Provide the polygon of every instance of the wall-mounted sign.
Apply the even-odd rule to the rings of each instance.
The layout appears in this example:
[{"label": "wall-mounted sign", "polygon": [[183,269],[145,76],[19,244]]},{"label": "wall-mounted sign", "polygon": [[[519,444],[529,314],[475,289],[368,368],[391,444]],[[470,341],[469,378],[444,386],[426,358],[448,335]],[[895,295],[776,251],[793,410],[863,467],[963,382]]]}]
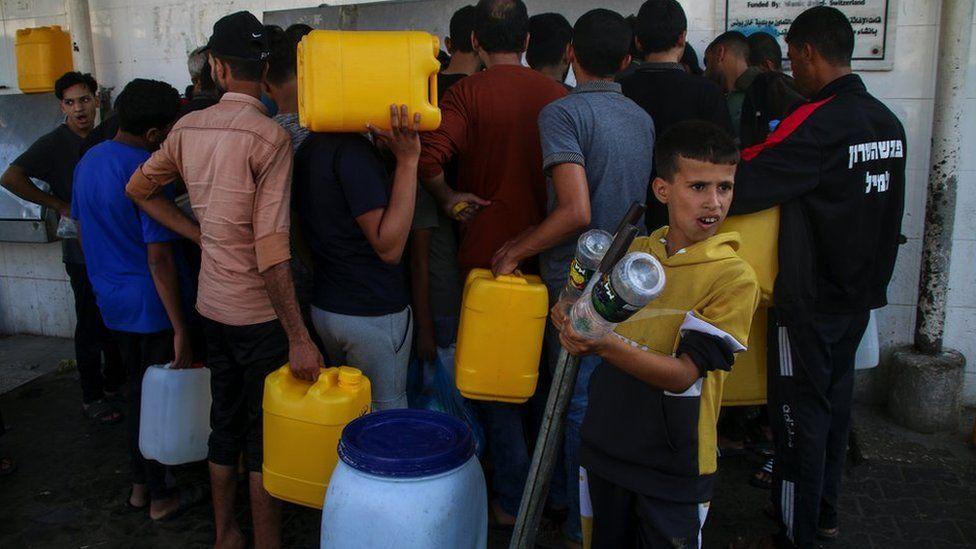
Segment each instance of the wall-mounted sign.
[{"label": "wall-mounted sign", "polygon": [[737,30],[747,35],[756,32],[766,32],[777,37],[783,49],[784,61],[786,56],[785,36],[794,18],[808,8],[820,5],[825,5],[837,8],[849,18],[855,34],[855,46],[853,55],[854,67],[863,70],[890,70],[893,66],[895,18],[895,0],[725,0],[719,3],[719,25],[726,30]]}]

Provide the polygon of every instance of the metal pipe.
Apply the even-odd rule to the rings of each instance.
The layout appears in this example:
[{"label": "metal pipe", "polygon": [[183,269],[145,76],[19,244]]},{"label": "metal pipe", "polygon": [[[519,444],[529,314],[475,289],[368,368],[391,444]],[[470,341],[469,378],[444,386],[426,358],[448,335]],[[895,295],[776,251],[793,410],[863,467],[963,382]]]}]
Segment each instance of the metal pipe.
[{"label": "metal pipe", "polygon": [[917,351],[928,354],[936,354],[942,351],[945,328],[947,296],[957,191],[959,162],[962,143],[960,122],[964,107],[964,84],[973,15],[973,0],[943,0],[941,10],[936,92],[933,109],[932,140],[921,267],[914,343]]},{"label": "metal pipe", "polygon": [[[564,424],[571,399],[574,392],[580,359],[567,353],[566,349],[561,349],[554,371],[545,410],[533,454],[516,521],[510,541],[509,549],[530,549],[534,547],[538,527],[544,507],[553,469],[558,456],[558,450],[562,445]],[[583,298],[587,298],[593,286],[603,273],[609,273],[627,251],[638,233],[638,228],[634,225],[644,216],[645,206],[635,201],[621,221],[611,245],[583,293]]]},{"label": "metal pipe", "polygon": [[66,4],[67,12],[67,22],[72,40],[74,69],[83,73],[89,73],[96,77],[90,16],[88,0],[68,0]]},{"label": "metal pipe", "polygon": [[517,518],[509,544],[509,549],[534,549],[538,525],[543,512],[549,485],[559,450],[562,444],[565,419],[574,389],[579,365],[579,358],[568,354],[563,348],[558,358],[544,414],[519,508]]}]

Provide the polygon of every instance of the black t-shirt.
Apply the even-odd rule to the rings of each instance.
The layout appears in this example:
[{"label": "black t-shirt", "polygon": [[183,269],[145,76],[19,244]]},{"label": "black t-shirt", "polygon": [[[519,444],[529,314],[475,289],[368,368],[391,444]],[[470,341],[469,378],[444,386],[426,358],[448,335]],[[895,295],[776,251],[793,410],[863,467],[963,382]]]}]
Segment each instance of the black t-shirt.
[{"label": "black t-shirt", "polygon": [[294,208],[299,217],[303,237],[309,246],[313,257],[314,273],[313,305],[325,311],[356,316],[377,316],[399,312],[408,305],[408,292],[403,266],[383,263],[370,244],[355,218],[367,212],[388,206],[390,193],[390,177],[378,152],[368,139],[358,134],[333,134],[311,133],[295,154],[292,197]]},{"label": "black t-shirt", "polygon": [[[71,202],[74,169],[79,159],[83,138],[72,131],[64,123],[38,139],[23,153],[13,161],[12,165],[22,168],[30,177],[44,181],[50,186],[51,192],[57,198],[67,203]],[[80,245],[77,239],[67,239],[62,241],[62,256],[64,262],[83,264],[84,260]]]},{"label": "black t-shirt", "polygon": [[[635,102],[651,115],[655,129],[655,134],[659,138],[674,124],[687,120],[705,120],[716,124],[734,135],[729,111],[722,90],[718,85],[702,76],[688,74],[680,63],[643,63],[631,74],[620,81],[623,94]],[[650,232],[668,223],[667,208],[657,201],[649,189],[646,218]],[[652,181],[656,174],[652,171]]]},{"label": "black t-shirt", "polygon": [[118,115],[113,115],[105,119],[93,129],[91,133],[86,137],[83,140],[80,150],[79,158],[83,157],[91,148],[105,141],[114,139],[119,129],[119,124]]}]

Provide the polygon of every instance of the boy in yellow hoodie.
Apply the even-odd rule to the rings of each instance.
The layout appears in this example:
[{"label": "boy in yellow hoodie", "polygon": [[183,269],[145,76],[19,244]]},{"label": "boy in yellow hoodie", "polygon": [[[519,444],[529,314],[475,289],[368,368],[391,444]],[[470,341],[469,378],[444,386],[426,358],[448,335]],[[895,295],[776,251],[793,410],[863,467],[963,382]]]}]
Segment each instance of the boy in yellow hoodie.
[{"label": "boy in yellow hoodie", "polygon": [[737,255],[739,233],[717,233],[731,205],[738,151],[731,137],[714,124],[692,120],[674,125],[660,138],[655,150],[657,175],[651,186],[656,198],[668,206],[669,225],[635,241],[630,250],[652,253],[664,266],[666,281],[664,293],[602,340],[587,340],[578,335],[557,311],[553,312],[554,323],[561,329],[561,344],[573,355],[598,355],[603,361],[591,378],[588,410],[582,426],[581,465],[581,495],[588,493],[592,508],[592,547],[698,547],[714,484],[717,461],[715,429],[725,380],[734,362],[734,354],[746,349],[750,325],[760,297],[755,271]]}]

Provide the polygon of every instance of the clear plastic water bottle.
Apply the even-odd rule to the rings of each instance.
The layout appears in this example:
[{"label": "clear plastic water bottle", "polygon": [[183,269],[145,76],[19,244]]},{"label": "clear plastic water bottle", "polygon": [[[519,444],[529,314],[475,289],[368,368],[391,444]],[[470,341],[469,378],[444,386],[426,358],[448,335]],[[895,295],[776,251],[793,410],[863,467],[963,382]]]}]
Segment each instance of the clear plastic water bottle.
[{"label": "clear plastic water bottle", "polygon": [[558,304],[566,314],[583,292],[593,274],[597,269],[605,254],[611,245],[613,238],[608,232],[600,229],[592,229],[582,234],[578,239],[575,257],[570,265],[567,282],[559,295]]},{"label": "clear plastic water bottle", "polygon": [[604,274],[588,294],[584,294],[571,309],[570,320],[575,331],[587,339],[600,339],[610,333],[618,323],[625,321],[662,293],[665,285],[665,273],[659,261],[651,255],[643,252],[631,252],[619,261],[610,274]]}]

